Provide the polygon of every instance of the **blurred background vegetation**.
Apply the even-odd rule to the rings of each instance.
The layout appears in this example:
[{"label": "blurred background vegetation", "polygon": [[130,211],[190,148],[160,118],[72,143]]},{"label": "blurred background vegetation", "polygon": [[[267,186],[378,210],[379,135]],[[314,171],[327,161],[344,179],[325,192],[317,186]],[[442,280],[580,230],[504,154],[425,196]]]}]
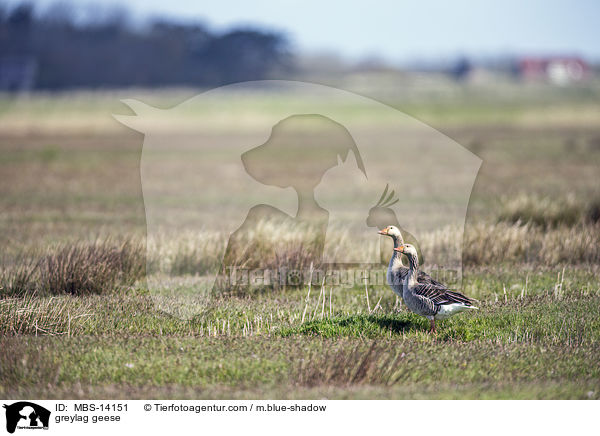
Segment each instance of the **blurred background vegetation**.
[{"label": "blurred background vegetation", "polygon": [[[146,87],[211,87],[235,82],[271,78],[299,78],[338,81],[341,77],[376,72],[386,75],[396,82],[400,79],[410,80],[410,73],[442,74],[457,80],[488,81],[504,78],[547,82],[562,85],[585,81],[598,73],[597,58],[587,59],[576,51],[558,51],[552,53],[519,50],[467,55],[456,52],[438,56],[419,56],[399,62],[373,53],[349,57],[326,49],[309,51],[301,49],[284,29],[254,24],[235,24],[217,30],[202,19],[162,14],[135,16],[126,7],[113,3],[87,3],[14,1],[0,4],[0,90],[14,91],[35,89],[54,90],[85,88]],[[398,41],[399,50],[404,45],[411,46],[411,41]],[[306,12],[299,11],[299,20],[305,18]],[[466,18],[476,21],[482,18],[474,15]],[[532,38],[539,38],[532,26]]]},{"label": "blurred background vegetation", "polygon": [[282,35],[271,31],[239,28],[216,34],[200,22],[183,22],[165,19],[157,19],[136,27],[128,20],[128,11],[120,7],[98,8],[102,13],[90,15],[86,20],[77,20],[78,10],[68,3],[58,3],[44,10],[36,10],[34,4],[26,2],[11,7],[0,6],[0,86],[11,91],[25,88],[58,90],[87,87],[164,86],[214,86],[237,81],[259,79],[290,68],[290,56],[288,44]]}]

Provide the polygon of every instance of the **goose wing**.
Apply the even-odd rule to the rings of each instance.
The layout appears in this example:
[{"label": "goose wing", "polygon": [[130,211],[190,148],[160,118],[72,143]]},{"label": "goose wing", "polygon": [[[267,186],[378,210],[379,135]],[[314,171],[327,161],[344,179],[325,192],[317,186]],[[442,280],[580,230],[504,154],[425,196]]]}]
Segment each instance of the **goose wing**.
[{"label": "goose wing", "polygon": [[472,306],[472,300],[469,298],[458,292],[449,290],[446,287],[430,283],[422,283],[413,288],[414,294],[425,298],[432,301],[435,305],[442,305],[455,303],[459,303],[468,306]]},{"label": "goose wing", "polygon": [[435,280],[429,275],[425,272],[419,271],[417,276],[417,280],[419,283],[428,284],[432,284],[441,287],[445,287],[442,283]]},{"label": "goose wing", "polygon": [[[419,271],[417,278],[417,282],[420,284],[431,284],[438,287],[446,287],[442,283],[435,280],[430,276],[426,273]],[[408,274],[409,269],[406,267],[401,267],[393,269],[393,279],[395,284],[402,285],[405,278]]]}]

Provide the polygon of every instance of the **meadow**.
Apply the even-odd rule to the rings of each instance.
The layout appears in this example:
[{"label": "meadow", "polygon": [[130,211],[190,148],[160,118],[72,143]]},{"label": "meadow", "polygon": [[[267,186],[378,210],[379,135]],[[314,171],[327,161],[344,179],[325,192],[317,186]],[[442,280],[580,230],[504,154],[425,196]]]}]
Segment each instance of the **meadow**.
[{"label": "meadow", "polygon": [[[479,300],[480,309],[440,323],[437,335],[428,334],[426,320],[408,312],[385,284],[344,286],[332,284],[281,288],[234,289],[205,297],[186,319],[174,315],[178,308],[161,307],[149,289],[145,270],[149,267],[181,295],[193,294],[205,278],[201,273],[220,259],[224,249],[215,233],[185,229],[167,236],[161,245],[147,232],[140,169],[143,135],[117,123],[110,114],[129,112],[118,100],[133,96],[163,109],[197,93],[193,90],[135,90],[34,94],[18,99],[2,95],[0,112],[0,396],[7,398],[252,398],[535,399],[600,399],[600,310],[600,191],[597,184],[600,171],[600,82],[560,88],[536,83],[462,84],[441,80],[394,88],[394,81],[377,80],[378,88],[361,89],[367,81],[349,77],[337,85],[381,99],[451,137],[484,160],[470,198],[463,239],[457,241],[450,229],[442,228],[418,235],[424,253],[437,253],[450,244],[462,244],[462,292]],[[287,102],[272,99],[253,105],[266,112]],[[280,234],[272,232],[263,241],[265,247],[275,244]],[[264,259],[265,253],[255,249],[247,260]],[[304,267],[302,252],[287,259]],[[194,123],[199,115],[192,113],[181,123]],[[207,126],[218,127],[218,120],[201,119]],[[251,119],[238,127],[252,131]]]}]

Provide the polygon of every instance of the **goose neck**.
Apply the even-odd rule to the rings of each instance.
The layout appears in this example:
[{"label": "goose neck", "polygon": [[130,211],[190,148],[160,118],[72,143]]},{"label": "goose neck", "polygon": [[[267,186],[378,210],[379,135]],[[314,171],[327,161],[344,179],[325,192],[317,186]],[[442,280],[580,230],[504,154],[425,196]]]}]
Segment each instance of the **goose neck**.
[{"label": "goose neck", "polygon": [[408,255],[407,257],[409,262],[408,269],[407,279],[407,284],[412,287],[416,285],[417,283],[418,269],[418,261],[414,255]]}]

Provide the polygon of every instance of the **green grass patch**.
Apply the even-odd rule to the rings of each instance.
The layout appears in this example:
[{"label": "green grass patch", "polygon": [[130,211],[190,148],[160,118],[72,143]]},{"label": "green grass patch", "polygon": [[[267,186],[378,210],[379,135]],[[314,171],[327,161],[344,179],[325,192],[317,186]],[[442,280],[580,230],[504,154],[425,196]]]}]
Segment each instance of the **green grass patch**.
[{"label": "green grass patch", "polygon": [[[399,398],[410,393],[398,388],[408,387],[414,397],[418,389],[422,397],[461,396],[461,390],[454,394],[449,393],[452,386],[462,389],[462,396],[494,398],[496,390],[521,398],[544,397],[545,386],[552,386],[555,397],[565,390],[571,395],[584,396],[588,391],[597,392],[600,373],[597,365],[598,347],[546,346],[518,343],[499,345],[487,341],[457,342],[451,343],[434,340],[427,342],[399,338],[371,340],[353,339],[291,338],[275,340],[269,337],[245,338],[130,337],[126,338],[83,337],[63,338],[59,348],[53,337],[3,338],[2,343],[3,353],[0,375],[3,381],[1,394],[7,395],[17,392],[35,392],[39,395],[49,395],[48,384],[65,393],[76,387],[106,393],[113,385],[125,386],[125,393],[139,391],[168,396],[168,388],[181,392],[191,388],[194,392],[219,392],[227,397],[227,392],[251,390],[281,395],[281,386],[291,389],[313,389],[324,392],[335,388],[339,390],[335,397],[359,388],[364,391],[363,398],[370,398],[369,389]],[[442,393],[434,393],[436,386],[443,386]]]}]

